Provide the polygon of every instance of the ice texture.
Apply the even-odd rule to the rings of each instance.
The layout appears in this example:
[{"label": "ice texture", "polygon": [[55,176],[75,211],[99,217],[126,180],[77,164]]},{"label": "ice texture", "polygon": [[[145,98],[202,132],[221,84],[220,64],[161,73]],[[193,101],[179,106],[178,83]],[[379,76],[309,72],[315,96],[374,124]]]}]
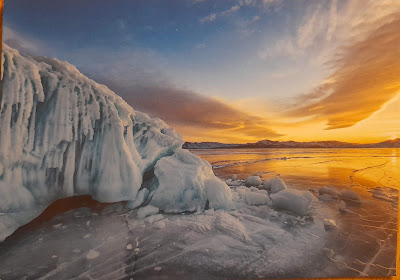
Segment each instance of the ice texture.
[{"label": "ice texture", "polygon": [[272,205],[275,208],[279,209],[286,210],[302,215],[306,214],[309,210],[313,200],[313,196],[310,192],[306,191],[302,191],[294,189],[287,189],[271,195]]},{"label": "ice texture", "polygon": [[[135,111],[121,98],[105,86],[97,83],[81,74],[73,65],[52,58],[38,57],[25,57],[3,43],[2,62],[2,99],[0,115],[0,211],[0,242],[20,226],[32,220],[56,199],[70,196],[87,194],[102,202],[132,201],[131,207],[136,207],[151,200],[151,194],[155,195],[162,210],[184,211],[198,207],[206,208],[207,194],[218,194],[208,201],[222,208],[229,204],[230,194],[229,188],[214,176],[211,167],[195,156],[188,156],[192,169],[197,170],[188,174],[169,168],[164,164],[157,164],[160,160],[179,154],[174,158],[182,159],[180,167],[185,164],[185,153],[181,149],[183,142],[180,135],[161,120],[152,118],[143,113]],[[180,187],[180,193],[173,189],[166,199],[172,206],[167,207],[160,194],[168,192],[168,188],[176,186],[161,181],[165,178],[172,178]],[[137,197],[138,189],[148,188],[149,194],[144,191]],[[154,176],[155,168],[158,178]],[[214,186],[219,190],[211,190]]]}]

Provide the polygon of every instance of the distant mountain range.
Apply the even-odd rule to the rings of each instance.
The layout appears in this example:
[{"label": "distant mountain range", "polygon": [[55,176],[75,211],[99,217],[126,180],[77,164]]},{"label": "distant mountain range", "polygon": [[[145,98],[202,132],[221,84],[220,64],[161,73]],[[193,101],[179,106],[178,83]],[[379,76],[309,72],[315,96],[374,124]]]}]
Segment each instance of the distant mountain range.
[{"label": "distant mountain range", "polygon": [[337,141],[318,141],[306,142],[286,141],[282,141],[262,140],[255,143],[237,144],[228,144],[216,142],[186,142],[182,145],[184,149],[221,149],[244,148],[400,148],[400,138],[396,138],[398,139],[384,141],[379,143],[365,144],[350,143]]}]

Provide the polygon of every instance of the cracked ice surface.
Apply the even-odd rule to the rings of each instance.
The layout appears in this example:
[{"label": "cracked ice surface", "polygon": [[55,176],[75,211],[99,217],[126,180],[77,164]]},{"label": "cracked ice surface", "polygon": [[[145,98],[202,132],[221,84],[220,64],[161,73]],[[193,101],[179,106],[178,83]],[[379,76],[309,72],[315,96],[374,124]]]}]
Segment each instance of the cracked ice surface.
[{"label": "cracked ice surface", "polygon": [[[234,211],[216,210],[209,209],[203,213],[182,215],[163,213],[158,221],[137,218],[137,210],[122,209],[115,204],[100,212],[84,208],[68,211],[33,229],[22,228],[0,245],[0,276],[5,279],[25,278],[34,279],[131,279],[155,279],[161,275],[164,277],[194,279],[245,278],[310,276],[337,275],[337,270],[324,256],[325,232],[322,220],[315,220],[275,211],[268,206],[249,206],[233,190],[234,202],[238,209]],[[326,269],[321,275],[321,270],[315,271],[309,269],[314,265]],[[159,222],[164,224],[161,228]]]}]

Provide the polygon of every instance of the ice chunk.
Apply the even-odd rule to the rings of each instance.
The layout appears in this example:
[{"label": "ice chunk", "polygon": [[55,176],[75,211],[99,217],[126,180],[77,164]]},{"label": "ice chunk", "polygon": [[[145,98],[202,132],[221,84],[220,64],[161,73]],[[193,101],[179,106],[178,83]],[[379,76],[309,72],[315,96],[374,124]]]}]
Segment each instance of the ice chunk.
[{"label": "ice chunk", "polygon": [[233,174],[232,177],[232,179],[233,181],[237,180],[237,174]]},{"label": "ice chunk", "polygon": [[166,226],[164,221],[158,221],[154,223],[154,227],[161,229],[165,228],[165,226]]},{"label": "ice chunk", "polygon": [[337,196],[339,194],[337,190],[335,188],[331,187],[324,186],[326,187],[323,187],[319,189],[319,193],[320,195],[327,194],[333,196]]},{"label": "ice chunk", "polygon": [[310,192],[306,191],[301,191],[293,189],[287,189],[271,195],[272,205],[274,208],[286,210],[302,215],[306,214],[309,210],[313,200],[313,196]]},{"label": "ice chunk", "polygon": [[243,185],[241,181],[237,180],[228,179],[224,182],[229,186],[239,186]]},{"label": "ice chunk", "polygon": [[264,195],[269,195],[269,193],[265,190],[259,190],[255,191],[255,193],[266,194]]},{"label": "ice chunk", "polygon": [[342,199],[353,201],[355,201],[359,202],[360,200],[360,198],[358,194],[353,191],[349,190],[343,190],[340,194]]},{"label": "ice chunk", "polygon": [[160,159],[155,166],[154,173],[158,181],[158,187],[155,192],[150,203],[155,206],[166,212],[172,212],[195,211],[199,209],[204,210],[208,201],[210,208],[221,209],[230,209],[234,207],[232,201],[232,195],[228,186],[222,181],[215,176],[209,163],[199,158],[186,150],[178,150],[171,156]]},{"label": "ice chunk", "polygon": [[139,190],[137,194],[135,199],[127,202],[126,206],[124,207],[131,209],[133,209],[139,207],[145,200],[149,193],[149,190],[146,188],[142,188],[144,189]]},{"label": "ice chunk", "polygon": [[287,187],[284,181],[278,177],[275,177],[263,183],[263,188],[268,191],[272,193],[276,193],[283,190],[287,189]]},{"label": "ice chunk", "polygon": [[245,193],[244,194],[244,201],[249,205],[263,205],[268,204],[268,203],[270,200],[269,196],[264,194],[252,192],[247,192]]},{"label": "ice chunk", "polygon": [[235,208],[232,202],[232,195],[230,190],[228,186],[223,182],[217,178],[215,178],[217,177],[205,180],[205,185],[206,195],[209,202],[209,206],[210,208],[219,209],[233,209]]},{"label": "ice chunk", "polygon": [[129,244],[126,246],[127,250],[132,250],[133,248],[132,244]]},{"label": "ice chunk", "polygon": [[324,219],[324,227],[326,231],[329,231],[337,227],[336,222],[334,220],[330,219]]},{"label": "ice chunk", "polygon": [[262,181],[260,177],[258,176],[249,176],[246,180],[246,186],[250,187],[251,186],[260,186],[262,183]]},{"label": "ice chunk", "polygon": [[154,215],[158,213],[159,212],[159,208],[156,207],[151,205],[147,205],[147,206],[139,208],[138,212],[137,213],[138,218],[142,219],[148,216]]}]

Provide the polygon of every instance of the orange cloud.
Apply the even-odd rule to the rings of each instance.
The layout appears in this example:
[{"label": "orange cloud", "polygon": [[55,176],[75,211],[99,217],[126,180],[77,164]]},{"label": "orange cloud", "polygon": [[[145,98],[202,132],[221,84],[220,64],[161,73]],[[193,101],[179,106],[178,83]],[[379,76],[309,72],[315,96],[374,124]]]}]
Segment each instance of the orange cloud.
[{"label": "orange cloud", "polygon": [[248,142],[268,138],[275,138],[282,135],[271,129],[269,122],[265,118],[253,115],[229,105],[219,100],[201,95],[186,89],[180,89],[166,84],[162,85],[142,86],[131,87],[109,81],[102,81],[106,84],[113,90],[123,97],[135,109],[145,112],[154,117],[158,117],[162,119],[182,133],[185,140],[196,141]]},{"label": "orange cloud", "polygon": [[333,129],[349,127],[369,117],[375,112],[379,110],[389,101],[395,97],[400,88],[400,12],[385,17],[385,23],[380,25],[375,23],[376,28],[371,29],[364,38],[340,48],[328,65],[333,72],[328,78],[327,82],[316,88],[308,94],[300,96],[298,100],[303,104],[288,112],[288,116],[296,117],[313,116],[314,120],[327,122],[327,129]]}]

